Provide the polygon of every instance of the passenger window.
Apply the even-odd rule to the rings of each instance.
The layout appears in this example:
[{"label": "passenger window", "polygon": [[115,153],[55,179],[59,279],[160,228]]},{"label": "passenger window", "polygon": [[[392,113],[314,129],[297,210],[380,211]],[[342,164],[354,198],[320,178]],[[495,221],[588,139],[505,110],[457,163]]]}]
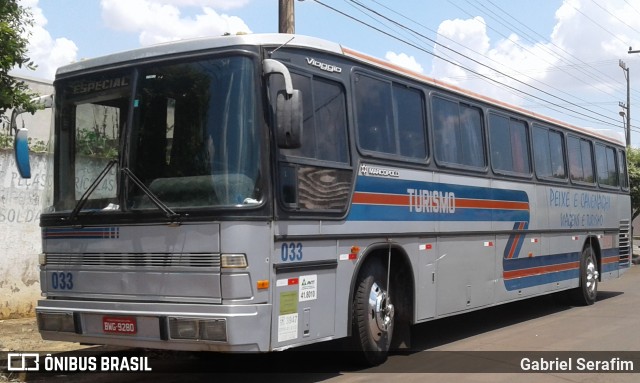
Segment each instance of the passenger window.
[{"label": "passenger window", "polygon": [[481,111],[477,108],[439,97],[434,97],[432,101],[434,120],[434,140],[436,160],[442,165],[459,165],[478,168],[482,168],[486,166],[484,150],[483,129]]},{"label": "passenger window", "polygon": [[627,166],[626,155],[624,151],[620,150],[618,150],[618,160],[619,166],[620,172],[619,170],[620,176],[620,183],[623,189],[629,189],[629,182],[628,177]]},{"label": "passenger window", "polygon": [[367,151],[414,159],[425,159],[427,155],[427,144],[423,93],[417,89],[411,88],[402,84],[386,81],[357,73],[355,80],[355,100],[357,119],[358,142],[361,149]]},{"label": "passenger window", "polygon": [[[278,174],[280,202],[287,209],[299,214],[319,212],[326,213],[342,212],[346,208],[349,198],[351,187],[352,170],[348,167],[350,160],[347,135],[347,116],[345,91],[340,83],[316,76],[291,73],[294,88],[301,91],[303,103],[303,130],[301,147],[293,149],[280,149]],[[270,80],[271,96],[275,98],[275,92],[285,87],[281,76],[272,76]]]},{"label": "passenger window", "polygon": [[399,85],[393,85],[394,106],[397,111],[397,123],[399,134],[399,139],[400,155],[407,157],[419,159],[423,159],[427,157],[426,145],[424,111],[424,101],[422,93],[418,90]]},{"label": "passenger window", "polygon": [[562,133],[539,126],[534,126],[534,132],[533,136],[534,144],[534,153],[536,169],[536,173],[539,177],[557,179],[566,179],[566,167],[563,146],[563,138]]},{"label": "passenger window", "polygon": [[601,186],[617,187],[619,184],[615,150],[611,147],[600,144],[596,144],[596,162],[598,182]]},{"label": "passenger window", "polygon": [[[296,149],[281,150],[281,154],[290,157],[298,157],[332,162],[345,163],[349,162],[347,143],[346,99],[342,86],[335,82],[316,77],[313,78],[292,73],[294,88],[299,89],[303,96],[303,130],[301,147]],[[277,90],[277,85],[272,87]]]},{"label": "passenger window", "polygon": [[590,183],[594,182],[593,174],[592,151],[592,147],[589,141],[572,136],[569,136],[568,141],[568,147],[569,167],[571,180],[577,182]]},{"label": "passenger window", "polygon": [[500,172],[504,172],[515,173],[523,175],[529,175],[531,171],[530,167],[529,154],[528,127],[524,122],[491,113],[489,122],[492,166],[494,170]]}]

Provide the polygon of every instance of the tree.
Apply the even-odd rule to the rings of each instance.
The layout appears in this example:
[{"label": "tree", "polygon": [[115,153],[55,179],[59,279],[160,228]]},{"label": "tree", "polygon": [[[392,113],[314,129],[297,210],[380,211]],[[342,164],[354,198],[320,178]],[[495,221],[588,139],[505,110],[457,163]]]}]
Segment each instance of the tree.
[{"label": "tree", "polygon": [[30,35],[29,30],[34,22],[30,10],[18,4],[18,0],[0,0],[0,119],[6,119],[7,110],[18,107],[29,112],[34,113],[38,107],[29,100],[36,96],[23,81],[18,80],[9,74],[10,69],[17,67],[33,70],[37,67],[27,54],[28,39]]},{"label": "tree", "polygon": [[629,147],[627,151],[627,157],[631,198],[632,216],[632,220],[636,218],[640,213],[640,149]]}]

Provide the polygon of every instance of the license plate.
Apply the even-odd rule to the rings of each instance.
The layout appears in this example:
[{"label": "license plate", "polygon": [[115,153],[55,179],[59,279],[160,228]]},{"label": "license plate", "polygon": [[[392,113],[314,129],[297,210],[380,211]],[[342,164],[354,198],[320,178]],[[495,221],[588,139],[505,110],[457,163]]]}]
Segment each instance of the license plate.
[{"label": "license plate", "polygon": [[137,323],[135,317],[122,317],[104,316],[102,321],[103,325],[103,332],[111,334],[132,335],[137,333]]}]

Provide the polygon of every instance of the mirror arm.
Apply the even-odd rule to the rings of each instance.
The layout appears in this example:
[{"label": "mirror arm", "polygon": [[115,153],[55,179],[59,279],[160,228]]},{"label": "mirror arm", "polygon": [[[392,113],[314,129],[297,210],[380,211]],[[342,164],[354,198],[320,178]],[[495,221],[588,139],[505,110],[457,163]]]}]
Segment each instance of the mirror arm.
[{"label": "mirror arm", "polygon": [[278,61],[273,59],[264,59],[263,62],[263,71],[265,75],[269,74],[274,73],[282,74],[284,78],[285,84],[285,89],[288,95],[293,95],[293,86],[291,76],[289,71],[285,65]]}]

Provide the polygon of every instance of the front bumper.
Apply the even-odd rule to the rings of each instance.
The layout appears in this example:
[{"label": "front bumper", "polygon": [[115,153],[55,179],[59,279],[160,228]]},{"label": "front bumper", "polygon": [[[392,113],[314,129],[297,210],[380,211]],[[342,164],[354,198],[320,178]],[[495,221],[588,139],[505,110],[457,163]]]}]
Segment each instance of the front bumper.
[{"label": "front bumper", "polygon": [[[43,339],[48,340],[76,342],[87,344],[98,344],[187,351],[254,352],[270,351],[271,325],[271,304],[253,305],[227,305],[89,301],[63,300],[39,300],[36,310],[39,329]],[[213,340],[207,339],[207,331],[181,332],[191,339],[184,339],[185,335],[179,335],[176,325],[179,321],[188,326],[190,321],[203,329],[212,324],[219,327]],[[105,322],[114,325],[114,318],[124,322],[123,331],[106,328]],[[55,323],[57,316],[68,322],[56,328]],[[135,330],[128,332],[130,324],[135,322]],[[224,336],[219,335],[224,327]]]}]

